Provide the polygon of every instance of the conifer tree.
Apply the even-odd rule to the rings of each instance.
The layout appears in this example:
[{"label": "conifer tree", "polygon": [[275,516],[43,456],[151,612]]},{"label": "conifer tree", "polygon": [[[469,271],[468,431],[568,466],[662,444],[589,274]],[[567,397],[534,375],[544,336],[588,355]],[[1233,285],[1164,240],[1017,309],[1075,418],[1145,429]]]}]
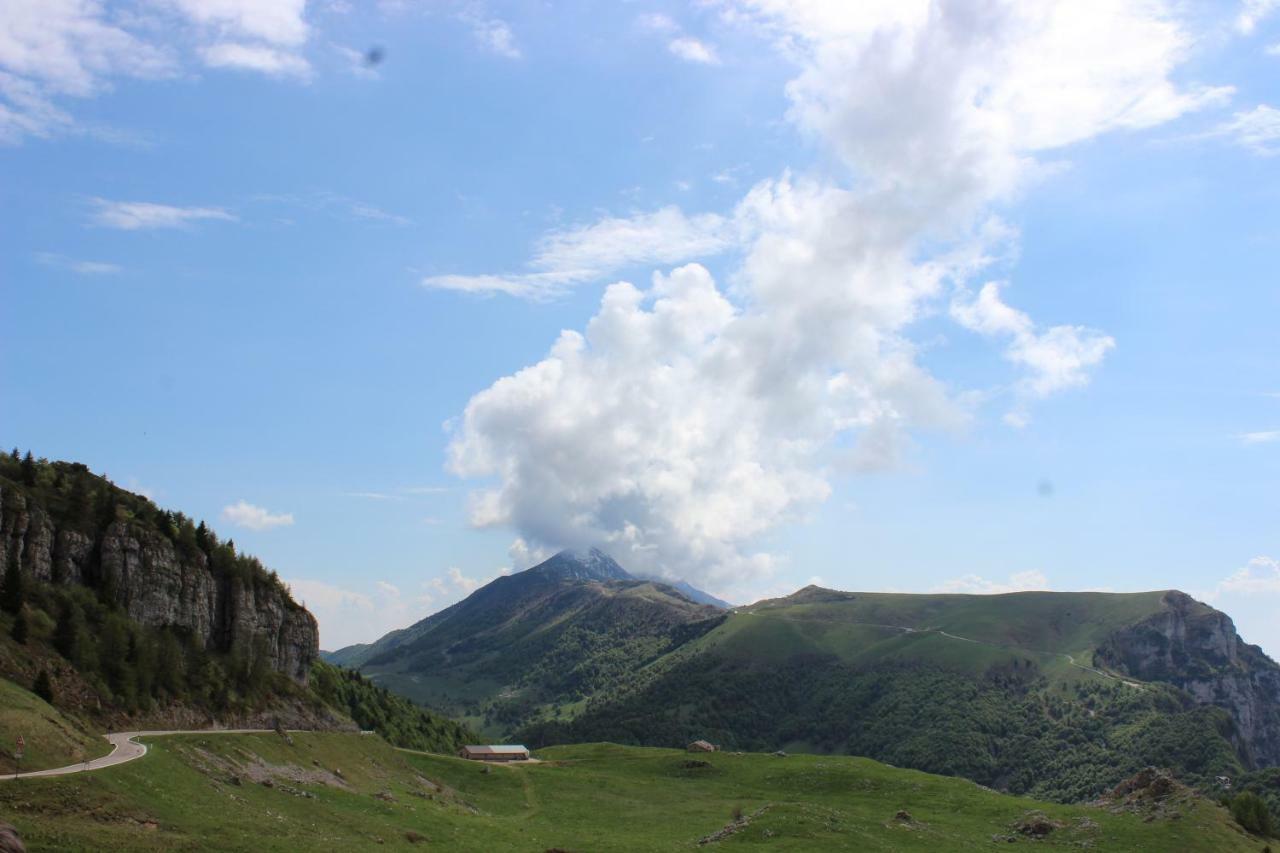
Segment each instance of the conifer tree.
[{"label": "conifer tree", "polygon": [[52,684],[49,676],[47,670],[42,669],[37,676],[33,685],[32,692],[48,703],[52,704],[54,700],[54,694]]},{"label": "conifer tree", "polygon": [[29,626],[25,608],[20,608],[17,614],[11,631],[11,635],[15,642],[22,645],[26,644],[29,632]]},{"label": "conifer tree", "polygon": [[34,457],[29,449],[22,461],[22,466],[23,478],[25,485],[32,487],[36,485],[37,479],[37,466]]},{"label": "conifer tree", "polygon": [[17,614],[21,608],[25,597],[24,580],[21,568],[17,559],[11,559],[8,565],[0,589],[0,608],[6,612]]}]

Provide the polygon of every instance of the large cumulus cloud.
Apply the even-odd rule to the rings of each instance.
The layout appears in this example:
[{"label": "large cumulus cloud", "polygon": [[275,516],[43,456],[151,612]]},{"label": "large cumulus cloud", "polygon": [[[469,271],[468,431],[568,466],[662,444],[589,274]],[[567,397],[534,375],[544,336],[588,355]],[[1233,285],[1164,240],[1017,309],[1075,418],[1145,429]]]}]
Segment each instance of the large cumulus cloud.
[{"label": "large cumulus cloud", "polygon": [[[784,174],[753,187],[732,210],[695,219],[667,210],[637,219],[647,237],[645,256],[666,264],[697,260],[700,248],[737,253],[730,281],[719,284],[696,262],[656,275],[647,290],[624,282],[611,285],[584,333],[565,331],[545,358],[475,394],[455,430],[449,463],[456,474],[490,480],[473,495],[472,521],[515,528],[523,550],[604,543],[633,566],[729,588],[732,580],[766,575],[777,559],[760,545],[762,535],[826,499],[835,473],[890,466],[915,430],[957,428],[968,419],[966,388],[945,386],[922,366],[910,331],[922,317],[947,313],[961,328],[996,340],[1018,375],[1008,386],[1012,422],[1026,424],[1031,401],[1085,383],[1115,342],[1083,324],[1043,326],[1003,300],[999,285],[980,281],[994,257],[1010,256],[1017,232],[996,216],[1000,204],[1026,191],[1067,146],[1105,133],[1154,126],[1224,97],[1225,89],[1176,84],[1172,79],[1194,42],[1166,4],[1152,0],[1089,2],[909,2],[863,3],[745,0],[721,5],[725,18],[751,29],[797,63],[788,118],[833,155],[835,178]],[[615,253],[591,250],[591,226],[544,239],[544,245],[573,245],[604,276]],[[712,245],[686,239],[690,221],[715,224]],[[512,277],[488,273],[454,282],[474,290]],[[627,231],[615,217],[595,233]],[[661,222],[682,225],[663,243]]]}]

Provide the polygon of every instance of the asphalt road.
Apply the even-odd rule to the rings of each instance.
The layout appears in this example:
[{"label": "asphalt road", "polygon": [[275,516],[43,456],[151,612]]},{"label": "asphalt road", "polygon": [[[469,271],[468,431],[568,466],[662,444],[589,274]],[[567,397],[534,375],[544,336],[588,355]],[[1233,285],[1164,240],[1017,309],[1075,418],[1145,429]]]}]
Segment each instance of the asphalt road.
[{"label": "asphalt road", "polygon": [[271,733],[272,729],[209,729],[205,730],[135,731],[110,733],[103,736],[114,746],[112,752],[105,756],[62,767],[0,776],[0,780],[59,776],[95,770],[126,763],[142,757],[147,753],[148,747],[133,740],[139,737],[150,737],[180,734],[232,734]]}]

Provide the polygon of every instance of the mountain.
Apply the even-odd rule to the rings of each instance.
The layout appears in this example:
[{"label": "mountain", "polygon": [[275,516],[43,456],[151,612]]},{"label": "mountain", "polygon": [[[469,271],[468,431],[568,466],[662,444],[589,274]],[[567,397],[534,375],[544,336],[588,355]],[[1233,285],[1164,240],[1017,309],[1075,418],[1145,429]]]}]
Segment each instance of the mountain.
[{"label": "mountain", "polygon": [[97,727],[165,728],[214,723],[257,726],[281,724],[309,728],[373,728],[401,738],[407,745],[445,747],[471,736],[468,731],[386,693],[354,673],[342,673],[317,661],[317,623],[274,573],[202,524],[118,487],[81,464],[24,458],[0,453],[0,687],[26,696],[24,723],[34,731],[52,717],[41,706],[69,716],[75,737],[49,738],[49,757],[68,750]]},{"label": "mountain", "polygon": [[498,578],[461,601],[405,629],[390,633],[373,644],[344,648],[325,656],[330,662],[354,666],[379,683],[417,701],[466,718],[489,734],[507,731],[526,720],[566,712],[566,708],[600,692],[619,688],[645,666],[718,624],[724,613],[716,607],[697,603],[666,584],[635,578],[600,550],[581,553],[565,551],[526,571]]},{"label": "mountain", "polygon": [[669,584],[675,589],[696,603],[710,605],[724,610],[732,609],[733,605],[721,599],[694,587],[686,581],[682,580]]},{"label": "mountain", "polygon": [[863,754],[901,766],[965,777],[997,789],[1060,800],[1088,799],[1148,764],[1173,768],[1181,778],[1212,789],[1214,777],[1280,763],[1274,744],[1280,731],[1280,667],[1238,637],[1228,616],[1175,591],[1128,594],[1036,592],[994,596],[859,594],[808,587],[790,596],[737,609],[709,630],[646,666],[641,676],[591,697],[572,714],[526,726],[516,735],[534,744],[597,741],[671,746],[702,736],[733,749]]}]

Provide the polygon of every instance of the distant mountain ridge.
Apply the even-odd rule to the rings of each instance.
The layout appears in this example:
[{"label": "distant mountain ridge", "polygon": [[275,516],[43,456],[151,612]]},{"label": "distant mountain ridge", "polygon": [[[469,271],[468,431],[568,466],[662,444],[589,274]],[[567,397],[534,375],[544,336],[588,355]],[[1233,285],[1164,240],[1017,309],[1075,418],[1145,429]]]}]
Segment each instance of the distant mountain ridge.
[{"label": "distant mountain ridge", "polygon": [[1280,764],[1280,666],[1238,637],[1229,617],[1175,590],[1128,594],[1032,592],[990,596],[849,593],[810,586],[788,596],[737,609],[712,630],[645,668],[645,677],[588,701],[582,713],[525,727],[518,735],[533,744],[598,741],[673,746],[699,735],[736,749],[848,752],[937,773],[961,775],[994,788],[1066,801],[1088,798],[1147,764],[1171,767],[1183,778],[1211,790],[1216,775],[1235,777],[1252,768]]},{"label": "distant mountain ridge", "polygon": [[594,548],[585,552],[563,551],[527,570],[495,579],[463,600],[408,627],[390,633],[372,644],[353,646],[323,654],[329,662],[356,667],[380,683],[414,699],[466,717],[469,722],[495,734],[537,714],[580,700],[629,679],[639,667],[714,626],[723,615],[722,608],[694,600],[695,588],[690,595],[664,583],[634,577],[604,552]]}]

